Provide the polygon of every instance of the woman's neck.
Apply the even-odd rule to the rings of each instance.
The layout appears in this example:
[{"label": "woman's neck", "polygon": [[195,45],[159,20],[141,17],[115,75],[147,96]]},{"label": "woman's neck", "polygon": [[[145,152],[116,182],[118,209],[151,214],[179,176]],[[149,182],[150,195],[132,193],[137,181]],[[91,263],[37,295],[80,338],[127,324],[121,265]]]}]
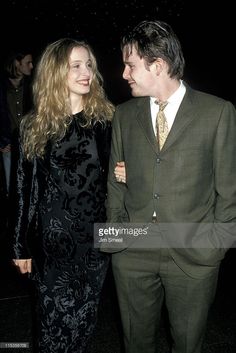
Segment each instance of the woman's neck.
[{"label": "woman's neck", "polygon": [[72,113],[73,115],[82,111],[83,109],[83,103],[82,96],[79,96],[77,95],[73,97],[72,96],[70,97],[71,107]]}]

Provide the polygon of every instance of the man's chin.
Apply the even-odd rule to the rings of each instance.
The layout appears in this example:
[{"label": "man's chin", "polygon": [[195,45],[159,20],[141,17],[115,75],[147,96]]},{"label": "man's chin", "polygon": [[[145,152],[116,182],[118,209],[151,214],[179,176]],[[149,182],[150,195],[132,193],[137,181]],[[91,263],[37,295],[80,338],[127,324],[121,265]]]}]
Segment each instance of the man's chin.
[{"label": "man's chin", "polygon": [[131,93],[133,97],[145,97],[150,96],[150,93],[148,92],[142,92],[141,90],[133,89],[131,87]]},{"label": "man's chin", "polygon": [[136,90],[131,88],[131,92],[132,96],[136,97],[140,96],[139,95],[137,91],[134,91]]}]

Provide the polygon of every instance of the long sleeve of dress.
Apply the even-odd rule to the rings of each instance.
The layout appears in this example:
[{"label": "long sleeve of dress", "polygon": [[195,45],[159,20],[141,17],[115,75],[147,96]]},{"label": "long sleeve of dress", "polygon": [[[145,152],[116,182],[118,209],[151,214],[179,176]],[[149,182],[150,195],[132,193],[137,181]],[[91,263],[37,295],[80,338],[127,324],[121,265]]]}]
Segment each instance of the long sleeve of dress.
[{"label": "long sleeve of dress", "polygon": [[101,166],[104,179],[104,184],[106,187],[107,180],[109,161],[111,142],[111,132],[112,130],[110,121],[107,121],[106,124],[97,123],[95,128],[96,136],[96,140],[99,158]]},{"label": "long sleeve of dress", "polygon": [[30,238],[31,234],[35,232],[36,215],[36,211],[38,199],[38,185],[36,175],[36,161],[29,162],[24,158],[21,144],[19,143],[14,146],[15,150],[13,154],[12,171],[10,202],[11,207],[10,226],[10,231],[12,242],[12,258],[23,259],[31,257],[29,246]]}]

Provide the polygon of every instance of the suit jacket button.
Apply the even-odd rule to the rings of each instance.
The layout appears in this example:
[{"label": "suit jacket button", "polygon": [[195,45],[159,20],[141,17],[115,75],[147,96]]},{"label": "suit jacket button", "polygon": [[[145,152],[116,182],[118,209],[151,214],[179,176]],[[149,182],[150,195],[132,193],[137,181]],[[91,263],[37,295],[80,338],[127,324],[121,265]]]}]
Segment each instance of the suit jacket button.
[{"label": "suit jacket button", "polygon": [[157,223],[157,219],[156,215],[154,216],[152,216],[152,223]]}]

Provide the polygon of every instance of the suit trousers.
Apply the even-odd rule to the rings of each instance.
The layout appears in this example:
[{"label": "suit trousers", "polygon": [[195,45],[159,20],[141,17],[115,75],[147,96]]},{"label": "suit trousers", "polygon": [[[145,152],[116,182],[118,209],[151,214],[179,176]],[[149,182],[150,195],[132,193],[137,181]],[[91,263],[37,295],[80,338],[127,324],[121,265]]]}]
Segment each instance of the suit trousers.
[{"label": "suit trousers", "polygon": [[129,248],[118,253],[112,254],[112,265],[118,298],[121,315],[126,353],[154,353],[158,352],[158,345],[157,341],[159,323],[161,316],[162,307],[165,302],[168,313],[170,326],[170,330],[173,342],[171,353],[200,353],[205,332],[208,314],[209,309],[214,299],[216,290],[219,267],[212,267],[212,271],[204,278],[192,278],[181,269],[174,261],[170,255],[168,249],[133,249]]}]

